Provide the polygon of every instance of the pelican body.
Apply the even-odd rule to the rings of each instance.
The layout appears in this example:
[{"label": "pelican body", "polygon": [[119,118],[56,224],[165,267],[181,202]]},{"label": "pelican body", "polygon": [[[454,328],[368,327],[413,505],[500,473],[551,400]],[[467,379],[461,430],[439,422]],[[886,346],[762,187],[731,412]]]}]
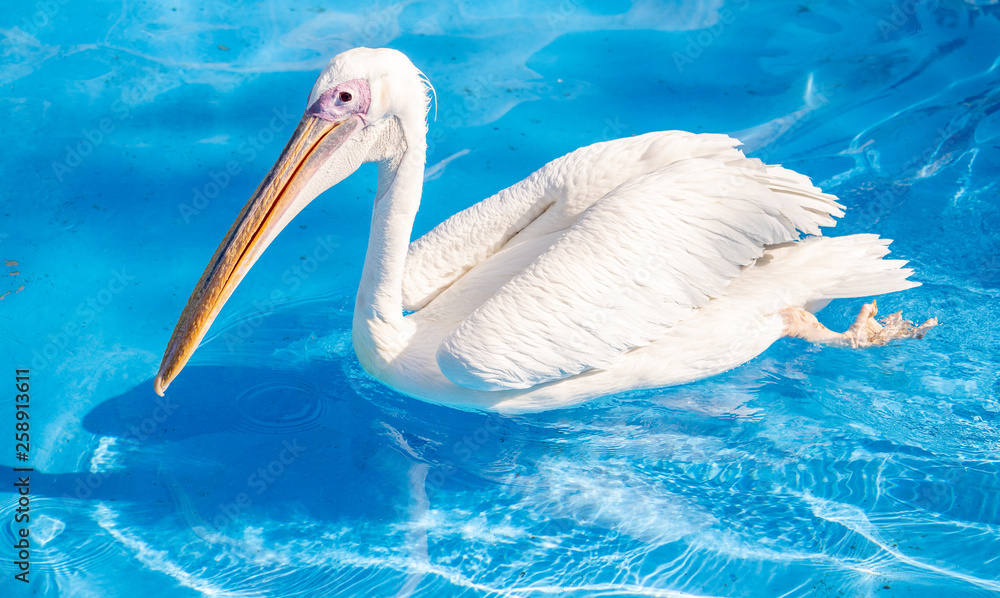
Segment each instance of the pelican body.
[{"label": "pelican body", "polygon": [[915,287],[901,261],[884,259],[889,241],[870,234],[823,238],[819,227],[833,226],[844,208],[798,173],[745,157],[728,135],[664,131],[590,145],[550,162],[524,180],[460,212],[411,243],[412,225],[421,200],[426,154],[428,83],[408,58],[395,50],[358,48],[335,56],[313,85],[302,120],[274,166],[248,202],[206,268],[176,326],[154,384],[159,395],[180,372],[228,298],[266,247],[303,207],[368,161],[378,164],[378,181],[369,242],[353,319],[354,349],[365,371],[388,386],[418,399],[467,409],[524,412],[563,407],[623,390],[669,386],[720,373],[750,360],[783,335],[854,348],[921,336],[935,321],[915,327],[896,314],[883,324],[874,321],[875,303],[866,305],[849,331],[835,334],[811,315],[833,299],[877,295]]}]

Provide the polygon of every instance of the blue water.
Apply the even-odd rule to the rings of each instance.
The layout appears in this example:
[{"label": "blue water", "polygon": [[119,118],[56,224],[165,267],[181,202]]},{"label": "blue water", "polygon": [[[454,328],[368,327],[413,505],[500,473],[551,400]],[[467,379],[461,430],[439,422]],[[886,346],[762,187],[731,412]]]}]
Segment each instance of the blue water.
[{"label": "blue water", "polygon": [[[988,596],[1000,594],[1000,201],[1000,7],[991,1],[883,2],[664,1],[491,3],[406,2],[373,4],[359,11],[325,1],[233,0],[156,2],[49,0],[5,6],[0,23],[0,214],[0,340],[5,392],[0,409],[0,466],[31,465],[31,584],[14,581],[15,488],[8,472],[0,489],[0,594],[20,596],[489,596]],[[150,383],[174,323],[208,257],[295,127],[313,80],[330,56],[358,44],[404,50],[437,88],[437,120],[430,123],[429,177],[416,234],[554,158],[589,142],[663,129],[740,133],[750,154],[797,169],[840,197],[849,211],[833,234],[875,232],[894,239],[894,256],[910,260],[923,287],[879,299],[881,310],[942,321],[923,341],[864,351],[819,348],[785,339],[742,368],[692,385],[609,397],[577,408],[516,417],[460,412],[401,397],[364,375],[350,347],[350,320],[364,252],[375,177],[369,166],[308,207],[269,249],[227,305],[188,367],[159,404]],[[28,463],[14,461],[14,368],[31,369],[31,449]],[[846,327],[864,300],[836,301],[820,315],[830,327]],[[337,245],[335,259],[318,259],[317,247]]]}]

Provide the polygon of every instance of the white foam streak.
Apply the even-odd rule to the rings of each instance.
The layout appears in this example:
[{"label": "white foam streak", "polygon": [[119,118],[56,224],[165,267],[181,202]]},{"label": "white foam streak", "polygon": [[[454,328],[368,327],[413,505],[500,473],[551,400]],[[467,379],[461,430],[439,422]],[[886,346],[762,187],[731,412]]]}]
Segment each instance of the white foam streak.
[{"label": "white foam streak", "polygon": [[807,493],[796,493],[811,506],[817,517],[842,526],[856,533],[899,561],[921,570],[992,591],[1000,591],[1000,581],[985,579],[957,571],[944,568],[906,554],[891,545],[882,538],[873,524],[862,510],[854,506],[820,498]]},{"label": "white foam streak", "polygon": [[102,503],[98,503],[93,515],[96,522],[126,549],[130,551],[133,557],[152,571],[162,573],[176,580],[181,586],[189,588],[210,597],[232,597],[247,598],[255,594],[243,592],[236,593],[227,591],[185,571],[182,567],[169,558],[167,551],[155,549],[144,541],[127,531],[120,529],[117,524],[117,513],[108,506]]}]

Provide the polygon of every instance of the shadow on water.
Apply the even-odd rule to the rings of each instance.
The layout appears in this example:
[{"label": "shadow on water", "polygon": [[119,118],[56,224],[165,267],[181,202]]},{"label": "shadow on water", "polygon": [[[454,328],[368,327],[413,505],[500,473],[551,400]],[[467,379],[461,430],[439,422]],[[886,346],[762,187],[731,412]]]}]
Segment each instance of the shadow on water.
[{"label": "shadow on water", "polygon": [[153,394],[151,379],[97,405],[83,418],[82,427],[101,439],[77,473],[33,474],[35,490],[48,497],[126,503],[143,512],[179,511],[191,527],[207,521],[219,529],[246,516],[280,518],[290,510],[306,512],[310,518],[325,520],[391,518],[410,501],[409,468],[420,464],[430,467],[428,486],[432,488],[481,482],[484,471],[496,482],[512,468],[520,444],[539,441],[537,429],[529,442],[521,421],[492,414],[464,412],[405,398],[355,372],[346,376],[333,362],[321,362],[297,371],[225,366],[189,366],[162,398]]},{"label": "shadow on water", "polygon": [[[410,572],[411,565],[427,561],[426,533],[420,525],[437,491],[500,485],[514,468],[523,446],[540,442],[519,420],[489,414],[465,412],[408,399],[365,377],[354,360],[333,360],[316,361],[297,369],[231,366],[190,366],[162,398],[152,393],[152,380],[145,380],[127,391],[97,404],[81,421],[81,427],[96,438],[74,473],[31,473],[33,498],[48,517],[41,525],[60,541],[50,543],[42,573],[76,570],[92,572],[106,553],[91,554],[90,537],[101,538],[139,559],[146,567],[173,575],[181,568],[190,572],[218,558],[231,563],[265,562],[276,571],[288,572],[287,555],[301,550],[318,571],[337,566],[366,576],[375,561],[397,573],[381,573],[388,588],[419,584],[423,574]],[[198,582],[251,591],[255,587],[235,565]],[[331,574],[307,583],[315,585],[303,595],[339,581]],[[350,562],[335,564],[330,555],[340,549],[348,552]],[[81,553],[83,564],[63,556],[63,546]],[[85,535],[60,534],[64,529],[91,530]]]}]

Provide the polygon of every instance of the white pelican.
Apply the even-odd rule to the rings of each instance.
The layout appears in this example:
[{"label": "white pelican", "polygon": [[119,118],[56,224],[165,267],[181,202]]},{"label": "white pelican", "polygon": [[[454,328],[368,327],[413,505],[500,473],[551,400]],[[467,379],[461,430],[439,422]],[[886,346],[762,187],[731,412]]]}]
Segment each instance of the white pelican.
[{"label": "white pelican", "polygon": [[177,323],[154,383],[160,395],[183,368],[219,311],[262,252],[303,207],[368,161],[378,163],[378,181],[369,242],[353,319],[354,348],[362,366],[375,378],[403,393],[427,401],[469,409],[521,412],[558,408],[622,390],[675,385],[719,373],[751,360],[782,336],[853,347],[883,344],[892,339],[920,337],[936,320],[915,327],[895,313],[883,325],[875,322],[876,303],[866,304],[848,331],[835,334],[812,315],[832,299],[876,295],[915,287],[901,261],[882,259],[890,242],[869,234],[822,238],[819,226],[832,226],[843,211],[834,196],[821,192],[803,175],[745,157],[727,135],[664,131],[590,145],[550,162],[524,180],[456,214],[411,244],[409,235],[421,199],[425,160],[429,89],[420,71],[398,50],[357,48],[335,56],[314,84],[302,120],[274,166],[243,209],[207,267]]}]

